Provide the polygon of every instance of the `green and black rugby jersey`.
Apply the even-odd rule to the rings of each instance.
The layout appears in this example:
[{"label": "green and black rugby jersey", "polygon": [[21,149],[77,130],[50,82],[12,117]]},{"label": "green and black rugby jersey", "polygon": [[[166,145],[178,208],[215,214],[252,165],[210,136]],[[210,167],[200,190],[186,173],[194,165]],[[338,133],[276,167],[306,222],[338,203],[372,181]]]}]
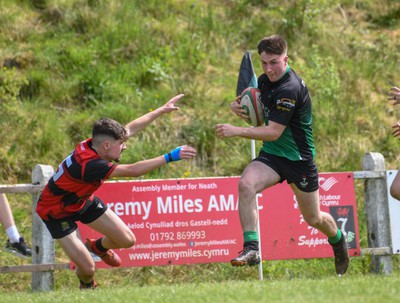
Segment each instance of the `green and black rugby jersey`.
[{"label": "green and black rugby jersey", "polygon": [[314,158],[315,154],[312,126],[312,108],[310,95],[304,81],[289,67],[279,81],[275,82],[271,82],[265,73],[258,78],[258,87],[261,91],[261,100],[265,107],[265,122],[268,126],[269,120],[286,126],[285,130],[279,138],[275,141],[263,141],[262,150],[268,153],[283,157],[293,161],[306,160],[310,160]]}]

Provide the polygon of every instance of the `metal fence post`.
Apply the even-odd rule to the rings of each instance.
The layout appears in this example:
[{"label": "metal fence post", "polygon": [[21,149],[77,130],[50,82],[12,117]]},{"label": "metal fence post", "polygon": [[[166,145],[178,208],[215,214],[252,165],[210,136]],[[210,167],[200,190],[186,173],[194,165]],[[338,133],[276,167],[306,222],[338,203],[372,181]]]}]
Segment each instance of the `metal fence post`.
[{"label": "metal fence post", "polygon": [[[32,196],[33,200],[32,219],[32,264],[55,264],[55,252],[54,241],[51,236],[46,227],[40,218],[36,213],[36,204],[40,193],[33,193]],[[46,291],[53,290],[54,284],[54,280],[53,272],[32,272],[32,291]],[[32,173],[32,183],[35,184],[42,185],[46,184],[53,174],[55,169],[48,165],[42,165],[36,165]]]},{"label": "metal fence post", "polygon": [[[372,248],[387,247],[391,246],[389,214],[387,196],[388,198],[386,174],[385,177],[366,179],[364,182],[365,205],[366,219],[367,223],[368,245]],[[383,155],[379,153],[373,153],[369,152],[364,155],[362,163],[363,169],[365,171],[385,171],[385,161]],[[372,255],[371,271],[378,273],[383,273],[388,274],[392,272],[392,255],[376,256]]]}]

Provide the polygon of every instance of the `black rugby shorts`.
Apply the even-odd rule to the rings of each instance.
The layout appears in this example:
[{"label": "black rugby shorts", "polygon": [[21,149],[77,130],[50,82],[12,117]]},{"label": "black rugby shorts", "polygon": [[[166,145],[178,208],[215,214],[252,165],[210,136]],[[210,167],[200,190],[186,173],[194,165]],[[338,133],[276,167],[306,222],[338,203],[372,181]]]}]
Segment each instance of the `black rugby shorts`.
[{"label": "black rugby shorts", "polygon": [[294,183],[298,189],[304,192],[312,192],[316,191],[319,187],[318,174],[318,170],[314,160],[298,161],[292,161],[286,158],[270,154],[260,150],[259,156],[252,161],[258,161],[263,163],[271,168],[278,173],[281,178],[280,183],[286,180],[289,184]]},{"label": "black rugby shorts", "polygon": [[87,199],[84,209],[74,215],[59,219],[51,218],[48,220],[43,220],[53,239],[59,239],[64,237],[70,234],[75,231],[78,227],[76,221],[79,221],[85,224],[91,223],[97,219],[107,211],[107,207],[102,200],[95,196],[93,200]]}]

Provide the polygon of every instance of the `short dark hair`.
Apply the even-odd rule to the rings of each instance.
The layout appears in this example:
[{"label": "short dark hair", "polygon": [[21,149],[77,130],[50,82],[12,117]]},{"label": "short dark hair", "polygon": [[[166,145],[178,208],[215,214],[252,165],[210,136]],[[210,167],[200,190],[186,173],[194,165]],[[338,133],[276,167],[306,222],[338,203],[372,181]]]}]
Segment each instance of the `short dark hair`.
[{"label": "short dark hair", "polygon": [[265,52],[267,54],[272,54],[281,55],[287,53],[287,43],[284,38],[277,34],[271,36],[265,37],[261,39],[258,45],[258,54],[261,55],[261,53]]},{"label": "short dark hair", "polygon": [[114,138],[116,140],[122,140],[124,141],[128,139],[128,136],[127,131],[121,124],[114,120],[109,118],[102,118],[100,119],[94,123],[92,130],[92,138],[94,138],[100,136],[106,136]]}]

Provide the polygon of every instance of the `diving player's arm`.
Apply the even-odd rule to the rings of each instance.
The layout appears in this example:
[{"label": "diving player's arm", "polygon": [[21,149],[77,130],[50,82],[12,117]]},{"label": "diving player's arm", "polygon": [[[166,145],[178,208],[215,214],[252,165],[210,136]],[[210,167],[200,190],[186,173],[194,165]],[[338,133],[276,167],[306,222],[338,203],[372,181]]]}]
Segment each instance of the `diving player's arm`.
[{"label": "diving player's arm", "polygon": [[173,111],[179,110],[179,107],[175,106],[175,103],[182,98],[185,94],[181,94],[174,97],[160,107],[128,123],[125,127],[128,133],[129,137],[134,135],[142,130],[146,127],[152,122],[163,114],[172,112]]},{"label": "diving player's arm", "polygon": [[191,159],[196,156],[196,150],[192,147],[185,145],[176,148],[168,153],[164,154],[164,155],[130,164],[123,164],[117,165],[110,175],[110,178],[115,177],[138,177],[150,172],[170,162],[178,161],[184,159]]}]

